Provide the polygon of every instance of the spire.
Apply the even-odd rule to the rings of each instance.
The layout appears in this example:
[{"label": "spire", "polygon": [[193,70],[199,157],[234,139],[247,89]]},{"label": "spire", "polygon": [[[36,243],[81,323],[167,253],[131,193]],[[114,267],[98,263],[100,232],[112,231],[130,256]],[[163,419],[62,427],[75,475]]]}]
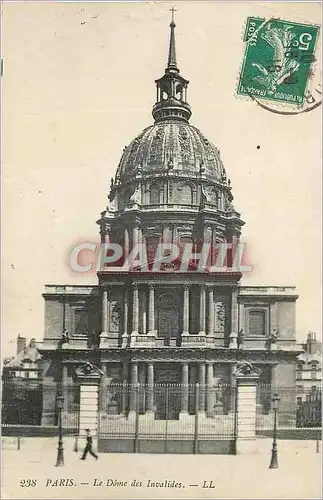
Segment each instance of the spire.
[{"label": "spire", "polygon": [[157,97],[155,105],[153,107],[152,113],[156,123],[161,121],[170,119],[175,120],[188,121],[191,115],[191,110],[189,105],[187,102],[187,89],[189,81],[182,77],[177,66],[176,58],[175,39],[175,31],[174,12],[177,11],[173,8],[169,10],[172,12],[172,19],[170,25],[170,40],[168,58],[168,64],[164,76],[155,81],[157,88]]},{"label": "spire", "polygon": [[176,25],[174,21],[174,14],[176,11],[173,6],[170,10],[172,13],[172,19],[170,25],[171,32],[170,35],[169,53],[168,58],[168,62],[167,69],[172,70],[176,70],[178,71],[176,60],[176,56],[175,35],[175,29]]}]

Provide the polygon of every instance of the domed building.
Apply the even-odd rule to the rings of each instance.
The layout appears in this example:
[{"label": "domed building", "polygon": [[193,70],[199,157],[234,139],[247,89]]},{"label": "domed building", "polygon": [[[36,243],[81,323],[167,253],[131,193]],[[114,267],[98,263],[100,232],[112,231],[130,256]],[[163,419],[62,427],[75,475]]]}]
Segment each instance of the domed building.
[{"label": "domed building", "polygon": [[[295,334],[295,304],[297,296],[293,287],[245,287],[240,285],[241,273],[233,267],[230,272],[219,272],[216,267],[218,244],[238,240],[244,223],[233,205],[232,187],[217,147],[190,123],[191,108],[188,102],[188,80],[181,76],[177,63],[175,47],[175,24],[173,19],[170,25],[170,41],[167,67],[163,76],[156,81],[156,101],[152,110],[154,123],[145,129],[124,148],[109,194],[109,205],[98,220],[102,244],[119,246],[124,250],[117,265],[99,269],[97,286],[70,286],[48,285],[44,293],[46,318],[44,341],[41,349],[44,366],[43,381],[54,382],[57,376],[57,366],[61,366],[64,383],[72,385],[83,375],[86,365],[100,380],[100,428],[113,416],[114,422],[128,420],[137,409],[136,388],[140,383],[139,413],[153,421],[167,419],[184,422],[198,412],[211,420],[216,415],[228,415],[232,410],[231,399],[222,395],[215,397],[214,387],[234,387],[234,372],[238,362],[245,361],[259,369],[260,382],[277,387],[294,385],[297,350]],[[199,253],[202,244],[208,244],[210,249],[205,269],[200,270],[197,256],[191,258],[184,271],[179,258],[168,261],[158,254],[159,243],[177,246],[182,257],[187,247]],[[125,268],[124,263],[138,244],[147,249],[147,264],[145,268],[135,267]],[[47,396],[44,400],[43,424],[53,423],[55,412],[55,397]],[[197,400],[189,388],[197,383],[203,388]],[[178,392],[157,391],[162,384],[178,388]],[[68,414],[72,396],[67,393],[64,406]],[[68,332],[68,338],[60,350],[63,330]],[[227,265],[232,264],[233,254],[227,254]]]}]

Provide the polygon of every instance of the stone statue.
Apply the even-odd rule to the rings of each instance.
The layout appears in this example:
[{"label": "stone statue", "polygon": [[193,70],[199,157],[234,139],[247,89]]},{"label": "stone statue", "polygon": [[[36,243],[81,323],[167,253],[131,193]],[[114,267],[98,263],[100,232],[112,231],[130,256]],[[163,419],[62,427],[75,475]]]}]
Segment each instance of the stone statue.
[{"label": "stone statue", "polygon": [[238,347],[237,340],[238,334],[236,332],[232,332],[229,337],[229,348],[234,349],[236,349]]},{"label": "stone statue", "polygon": [[69,334],[67,330],[65,329],[64,328],[61,339],[59,340],[58,347],[62,347],[64,344],[69,343]]},{"label": "stone statue", "polygon": [[115,196],[111,197],[109,197],[109,202],[107,207],[107,211],[110,212],[115,212],[117,209],[117,200]]},{"label": "stone statue", "polygon": [[270,335],[269,336],[269,349],[272,350],[277,350],[277,334],[276,329],[273,329]]},{"label": "stone statue", "polygon": [[133,193],[130,198],[131,201],[136,204],[140,204],[141,200],[141,191],[140,186],[138,183]]},{"label": "stone statue", "polygon": [[244,345],[244,333],[242,328],[238,333],[238,347],[239,349],[243,349]]}]

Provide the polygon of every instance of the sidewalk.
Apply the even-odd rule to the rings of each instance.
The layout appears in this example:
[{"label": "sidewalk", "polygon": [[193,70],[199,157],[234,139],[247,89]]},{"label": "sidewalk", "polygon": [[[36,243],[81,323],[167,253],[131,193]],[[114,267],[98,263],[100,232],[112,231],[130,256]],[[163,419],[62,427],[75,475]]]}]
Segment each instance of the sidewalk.
[{"label": "sidewalk", "polygon": [[[316,441],[278,441],[278,469],[267,469],[270,461],[271,440],[263,439],[257,440],[257,453],[250,455],[229,456],[225,455],[165,455],[135,454],[101,454],[97,463],[90,455],[85,462],[80,460],[81,452],[73,452],[74,440],[70,438],[64,439],[64,466],[56,469],[57,440],[49,438],[32,439],[22,439],[20,451],[16,449],[4,438],[2,458],[2,498],[180,498],[250,498],[254,499],[277,498],[321,498],[321,452],[316,453]],[[20,480],[36,479],[36,486],[20,486]]]}]

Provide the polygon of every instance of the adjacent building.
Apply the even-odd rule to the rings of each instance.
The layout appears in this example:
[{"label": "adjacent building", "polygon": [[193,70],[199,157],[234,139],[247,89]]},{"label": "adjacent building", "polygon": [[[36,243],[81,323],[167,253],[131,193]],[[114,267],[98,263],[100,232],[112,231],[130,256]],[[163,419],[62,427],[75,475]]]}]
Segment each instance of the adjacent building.
[{"label": "adjacent building", "polygon": [[297,399],[299,402],[309,400],[310,397],[321,391],[322,383],[322,343],[316,339],[316,334],[312,332],[309,332],[305,341],[302,345],[304,352],[299,355],[297,359],[296,372]]},{"label": "adjacent building", "polygon": [[42,365],[41,356],[38,350],[38,345],[33,337],[27,345],[27,339],[19,335],[17,339],[17,346],[16,355],[4,361],[2,372],[2,422],[4,425],[11,424],[17,425],[18,424],[40,425],[42,413],[42,396],[43,392],[42,377]]},{"label": "adjacent building", "polygon": [[27,338],[18,335],[17,340],[17,344],[16,355],[11,358],[7,358],[4,363],[2,376],[3,380],[7,380],[25,382],[27,385],[33,381],[42,379],[42,375],[41,356],[38,350],[38,344],[33,337],[27,345]]}]

